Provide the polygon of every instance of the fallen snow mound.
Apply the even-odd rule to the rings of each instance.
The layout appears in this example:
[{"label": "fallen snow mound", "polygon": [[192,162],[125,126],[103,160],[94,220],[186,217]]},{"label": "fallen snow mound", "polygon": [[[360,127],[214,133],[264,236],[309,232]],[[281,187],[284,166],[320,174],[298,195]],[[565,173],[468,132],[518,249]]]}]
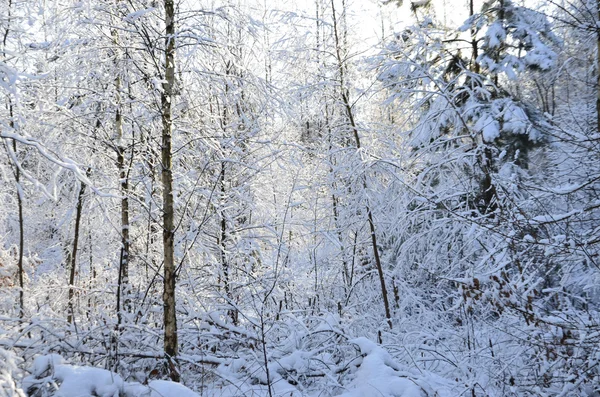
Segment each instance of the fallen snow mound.
[{"label": "fallen snow mound", "polygon": [[346,392],[337,397],[425,397],[431,395],[429,391],[429,387],[393,361],[389,354],[381,347],[366,338],[359,338],[349,341],[358,347],[363,357],[361,365],[353,375],[353,379],[348,386]]},{"label": "fallen snow mound", "polygon": [[90,396],[101,397],[200,397],[195,392],[178,383],[160,380],[154,380],[146,386],[139,383],[124,382],[118,374],[104,369],[82,366],[68,365],[64,364],[61,356],[54,354],[35,358],[31,371],[31,375],[25,378],[22,385],[30,397],[86,397]]},{"label": "fallen snow mound", "polygon": [[45,396],[66,397],[87,396],[110,397],[119,397],[120,391],[124,388],[124,383],[120,376],[107,370],[96,368],[62,364],[63,360],[59,355],[51,354],[52,355],[41,356],[36,358],[30,371],[32,375],[25,378],[22,385],[30,396]]}]

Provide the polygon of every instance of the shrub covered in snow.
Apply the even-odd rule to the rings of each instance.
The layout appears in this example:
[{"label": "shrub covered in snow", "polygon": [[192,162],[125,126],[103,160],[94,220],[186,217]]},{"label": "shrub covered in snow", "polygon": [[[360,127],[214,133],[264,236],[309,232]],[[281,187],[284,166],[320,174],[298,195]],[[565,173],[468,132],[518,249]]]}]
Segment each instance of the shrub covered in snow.
[{"label": "shrub covered in snow", "polygon": [[24,397],[25,395],[21,389],[17,385],[16,378],[20,372],[18,366],[19,359],[13,352],[0,348],[0,397]]}]

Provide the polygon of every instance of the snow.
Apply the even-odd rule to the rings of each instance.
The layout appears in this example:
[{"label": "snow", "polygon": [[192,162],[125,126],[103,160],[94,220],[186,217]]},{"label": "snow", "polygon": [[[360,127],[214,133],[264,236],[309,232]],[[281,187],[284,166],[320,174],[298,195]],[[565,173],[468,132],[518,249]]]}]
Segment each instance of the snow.
[{"label": "snow", "polygon": [[25,395],[22,389],[17,387],[16,376],[19,371],[18,364],[20,360],[13,352],[0,348],[0,397],[24,397]]},{"label": "snow", "polygon": [[30,369],[31,374],[36,377],[42,377],[46,371],[51,370],[64,362],[61,356],[57,354],[49,354],[49,355],[37,357],[34,361],[33,365]]},{"label": "snow", "polygon": [[118,397],[121,390],[123,390],[124,383],[120,376],[107,370],[97,368],[62,364],[62,359],[59,355],[51,354],[52,355],[42,356],[35,359],[33,366],[31,370],[32,375],[27,377],[23,381],[23,388],[28,391],[34,388],[46,387],[49,384],[58,386],[55,397],[76,397],[86,395],[91,395],[101,397]]},{"label": "snow", "polygon": [[131,397],[143,397],[141,396],[149,397],[151,392],[147,386],[137,382],[129,382],[124,384],[123,392],[126,396]]},{"label": "snow", "polygon": [[130,23],[134,23],[135,22],[146,14],[155,10],[155,9],[156,8],[153,7],[149,8],[140,10],[130,13],[125,17],[124,16],[123,20]]},{"label": "snow", "polygon": [[506,39],[506,33],[500,21],[497,21],[489,26],[485,34],[488,42],[488,46],[491,48],[496,48],[500,46]]},{"label": "snow", "polygon": [[123,380],[117,375],[109,371],[103,369],[87,367],[61,365],[56,368],[55,375],[58,379],[63,379],[57,397],[62,396],[66,397],[82,395],[84,392],[93,395],[101,397],[119,397],[119,391],[123,389]]},{"label": "snow", "polygon": [[551,68],[555,62],[556,54],[545,47],[541,49],[537,48],[528,52],[524,58],[525,62],[529,65],[533,65],[537,66],[543,70],[547,70]]},{"label": "snow", "polygon": [[[183,384],[155,379],[165,374],[162,320],[160,143],[155,140],[162,127],[159,100],[166,86],[161,12],[146,10],[154,1],[96,3],[92,0],[69,5],[51,1],[48,7],[10,7],[6,59],[0,62],[0,88],[14,109],[5,106],[0,131],[7,153],[0,165],[4,208],[0,215],[0,318],[0,346],[14,349],[22,358],[0,354],[0,397],[26,395],[18,386],[38,387],[38,396],[239,396],[380,396],[559,395],[565,381],[564,394],[593,395],[598,384],[600,275],[597,265],[600,250],[599,141],[594,103],[596,69],[589,64],[597,50],[588,30],[598,19],[582,16],[583,30],[567,18],[558,30],[566,38],[565,49],[551,43],[541,15],[561,16],[549,6],[525,12],[519,1],[477,1],[462,34],[446,24],[446,14],[467,10],[467,2],[431,1],[432,7],[407,11],[430,0],[404,1],[403,6],[414,27],[394,23],[390,6],[378,8],[376,34],[383,43],[364,52],[365,16],[349,2],[336,10],[325,1],[288,14],[286,8],[222,6],[197,8],[194,2],[182,2],[177,23],[177,87],[173,99],[173,193],[179,222],[176,236],[178,353],[174,359]],[[118,258],[125,229],[137,262],[119,288]],[[130,225],[122,227],[119,184],[129,181]],[[81,225],[74,223],[78,186],[82,181],[97,190],[83,197]],[[115,145],[127,148],[128,177],[122,179],[115,165]],[[68,258],[77,259],[76,295],[69,303]],[[119,96],[124,124],[121,138],[113,134]],[[560,51],[561,67],[543,74],[553,57],[548,48]],[[19,287],[17,259],[24,253],[24,288]],[[338,14],[344,45],[336,40],[332,18]],[[492,191],[495,208],[478,204]],[[387,302],[393,312],[389,327],[383,312]],[[73,322],[67,322],[64,309],[74,305]],[[573,373],[591,384],[586,394]],[[120,291],[123,303],[122,314],[114,307]],[[48,44],[28,47],[43,35]],[[353,132],[361,136],[361,148],[353,140]],[[120,46],[109,33],[118,30]],[[17,230],[23,225],[23,250]],[[78,225],[79,245],[72,244]]]},{"label": "snow", "polygon": [[38,389],[56,388],[55,397],[79,397],[86,396],[109,397],[199,397],[195,392],[181,384],[163,380],[153,380],[147,386],[136,382],[126,382],[117,374],[104,369],[85,366],[68,365],[64,364],[62,357],[56,354],[40,356],[36,358],[30,370],[31,374],[23,380],[23,388],[31,394]]},{"label": "snow", "polygon": [[483,136],[483,139],[487,142],[492,142],[500,136],[500,128],[499,123],[490,116],[486,116],[478,120],[475,126],[475,128],[481,132]]},{"label": "snow", "polygon": [[519,107],[512,103],[508,103],[505,109],[503,118],[504,122],[504,130],[511,133],[516,134],[526,134],[528,131],[529,122],[528,118],[523,109]]},{"label": "snow", "polygon": [[[341,397],[422,397],[428,395],[449,396],[433,374],[422,376],[412,368],[405,368],[396,362],[384,348],[366,338],[362,337],[350,340],[347,347],[356,346],[361,356],[351,355],[353,364],[339,372],[340,376],[327,395]],[[250,360],[233,360],[230,365],[220,364],[217,369],[218,378],[222,380],[222,384],[207,385],[202,395],[220,397],[247,396],[265,397],[269,395],[278,396],[294,397],[324,395],[323,393],[300,389],[292,381],[310,371],[314,364],[314,352],[298,350],[294,350],[278,359],[273,359],[269,364],[270,378],[267,378],[262,363]],[[121,396],[128,397],[196,397],[200,395],[180,384],[162,380],[153,380],[146,386],[139,383],[124,382]],[[328,322],[336,323],[336,315],[323,317]],[[61,397],[76,397],[71,394],[61,394]]]},{"label": "snow", "polygon": [[359,368],[355,374],[354,379],[350,384],[347,391],[337,397],[422,397],[426,396],[422,387],[417,384],[417,381],[409,377],[407,373],[402,372],[400,367],[394,363],[388,353],[382,348],[367,338],[362,337],[351,340],[351,342],[359,347],[361,354],[365,355]]},{"label": "snow", "polygon": [[178,383],[162,380],[154,380],[149,383],[148,387],[151,391],[150,397],[198,397],[200,396],[188,388]]},{"label": "snow", "polygon": [[534,225],[537,224],[541,224],[561,221],[573,216],[581,213],[581,210],[574,210],[567,213],[557,214],[551,214],[535,216],[530,220],[530,224]]}]

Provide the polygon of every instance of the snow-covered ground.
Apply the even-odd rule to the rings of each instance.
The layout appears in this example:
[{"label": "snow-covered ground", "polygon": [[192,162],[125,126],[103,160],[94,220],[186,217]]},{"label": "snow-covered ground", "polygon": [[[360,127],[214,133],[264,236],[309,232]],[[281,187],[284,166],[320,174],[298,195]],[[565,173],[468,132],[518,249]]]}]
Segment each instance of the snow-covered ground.
[{"label": "snow-covered ground", "polygon": [[105,369],[67,364],[60,355],[52,354],[38,356],[28,370],[29,374],[20,382],[15,379],[23,372],[18,369],[16,356],[8,351],[0,349],[0,354],[6,362],[0,368],[0,397],[22,397],[26,395],[36,397],[81,397],[85,396],[104,397],[187,397],[212,396],[216,397],[253,396],[260,397],[282,396],[293,397],[330,395],[340,397],[407,397],[450,396],[450,383],[438,379],[432,375],[428,377],[401,366],[380,346],[364,337],[350,341],[360,350],[360,356],[349,370],[345,385],[335,381],[338,386],[329,390],[323,390],[317,393],[303,390],[285,380],[274,370],[270,386],[247,381],[226,367],[221,367],[221,378],[227,382],[218,382],[203,389],[200,395],[182,384],[166,380],[151,380],[145,384],[125,381],[117,374]]}]

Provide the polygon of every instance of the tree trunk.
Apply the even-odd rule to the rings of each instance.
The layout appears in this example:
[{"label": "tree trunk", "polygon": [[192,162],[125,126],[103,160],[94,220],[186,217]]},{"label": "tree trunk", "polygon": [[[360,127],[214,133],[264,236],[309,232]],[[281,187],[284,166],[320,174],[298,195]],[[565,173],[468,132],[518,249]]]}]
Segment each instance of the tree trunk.
[{"label": "tree trunk", "polygon": [[[24,228],[23,205],[23,196],[22,187],[20,181],[20,177],[21,175],[19,166],[16,163],[15,168],[15,177],[17,192],[18,219],[19,227],[19,237],[18,260],[17,264],[19,285],[19,318],[23,318],[25,309],[24,302],[24,270],[23,266],[24,252]],[[9,108],[10,118],[9,125],[13,130],[15,126],[13,118],[13,107],[9,100]],[[17,141],[13,139],[13,150],[16,157],[17,151]]]},{"label": "tree trunk", "polygon": [[175,291],[176,283],[176,272],[174,260],[174,200],[172,166],[172,122],[171,103],[173,96],[173,90],[175,82],[174,65],[175,39],[174,0],[164,0],[166,29],[165,48],[165,75],[161,97],[161,108],[163,129],[161,154],[162,164],[163,210],[163,244],[164,278],[163,304],[164,308],[164,352],[171,365],[170,378],[178,383],[180,377],[172,364],[171,359],[177,356],[178,350]]},{"label": "tree trunk", "polygon": [[[361,146],[359,132],[354,116],[351,103],[349,99],[349,93],[345,85],[345,62],[342,56],[342,49],[339,37],[337,20],[335,8],[335,0],[331,0],[333,20],[333,25],[336,50],[336,56],[338,63],[338,68],[340,80],[340,89],[341,97],[348,119],[349,124],[353,133],[356,148],[360,150]],[[381,287],[382,296],[386,319],[389,327],[392,328],[391,314],[384,273],[377,244],[377,240],[376,229],[373,215],[368,200],[365,208],[369,225],[374,260],[376,266]],[[366,194],[367,188],[367,183],[366,176],[363,176],[363,186]]]},{"label": "tree trunk", "polygon": [[[597,85],[596,89],[597,93],[596,105],[597,121],[597,132],[600,132],[600,26],[597,30],[597,59],[596,57],[597,66],[596,64],[597,70],[596,69],[597,76]],[[597,0],[598,21],[600,21],[600,0]]]},{"label": "tree trunk", "polygon": [[116,372],[118,369],[118,357],[119,339],[122,329],[123,315],[123,311],[130,312],[130,304],[128,282],[129,284],[129,250],[130,244],[129,233],[129,229],[128,172],[125,159],[126,146],[123,141],[123,125],[121,93],[122,83],[119,73],[119,69],[118,56],[119,38],[117,30],[113,29],[112,34],[116,55],[115,54],[114,64],[116,72],[115,83],[115,100],[116,104],[115,117],[115,142],[114,146],[116,153],[121,197],[121,246],[119,255],[118,276],[116,300],[117,322],[111,343],[113,363],[110,367]]},{"label": "tree trunk", "polygon": [[[123,141],[123,120],[121,106],[121,90],[122,84],[120,75],[117,73],[115,80],[116,109],[115,114],[115,133],[116,141],[115,148],[117,156],[117,167],[119,171],[119,180],[121,197],[121,246],[119,258],[119,269],[117,293],[117,307],[118,327],[122,322],[122,317],[121,310],[130,311],[130,304],[128,296],[129,290],[128,285],[130,244],[129,231],[130,226],[129,219],[129,209],[128,190],[129,188],[128,173],[125,156],[126,148]],[[118,47],[119,43],[117,30],[113,29],[112,33],[113,39],[113,44]],[[118,60],[116,57],[114,61],[116,70],[119,70]],[[118,48],[114,49],[118,52]]]},{"label": "tree trunk", "polygon": [[[19,229],[19,247],[17,267],[18,271],[19,287],[19,318],[24,318],[24,271],[23,267],[24,245],[24,229],[23,206],[23,201],[22,188],[20,182],[21,173],[18,164],[15,164],[15,172],[14,172],[17,190],[17,198]],[[12,4],[12,0],[8,0],[7,9],[7,26],[4,32],[2,42],[3,58],[6,58],[6,45],[10,30]],[[10,118],[9,123],[11,129],[15,130],[14,115],[14,111],[11,98],[9,96],[8,101],[9,114]],[[16,158],[17,148],[17,141],[13,139],[13,151]]]},{"label": "tree trunk", "polygon": [[[73,302],[74,296],[74,287],[76,271],[79,234],[84,195],[86,186],[85,183],[81,182],[80,189],[78,196],[76,211],[75,228],[72,251],[70,257],[70,271],[69,280],[68,303],[68,313],[67,322],[72,324],[74,320],[74,306]],[[89,176],[89,169],[88,174]]]},{"label": "tree trunk", "polygon": [[330,155],[330,160],[329,171],[332,176],[331,189],[332,212],[333,214],[334,225],[340,246],[340,251],[342,263],[342,274],[347,297],[352,288],[353,278],[353,274],[349,270],[344,239],[342,231],[339,213],[339,199],[336,193],[336,186],[334,174],[334,163],[335,159],[333,155],[333,144],[332,142],[333,134],[329,117],[329,112],[327,104],[325,106],[325,121],[328,137],[328,148]]},{"label": "tree trunk", "polygon": [[[475,26],[472,26],[470,31],[471,37],[472,54],[471,61],[471,66],[474,73],[479,74],[480,72],[480,66],[477,61],[478,55],[478,45],[476,35],[476,31]],[[473,17],[474,13],[474,0],[469,0],[469,17]]]}]

